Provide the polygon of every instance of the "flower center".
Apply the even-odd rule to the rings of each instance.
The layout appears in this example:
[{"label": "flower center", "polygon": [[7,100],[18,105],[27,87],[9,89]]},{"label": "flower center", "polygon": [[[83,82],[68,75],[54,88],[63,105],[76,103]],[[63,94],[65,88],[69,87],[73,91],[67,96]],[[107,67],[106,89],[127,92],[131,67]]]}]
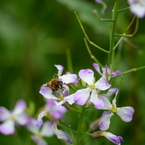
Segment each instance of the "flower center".
[{"label": "flower center", "polygon": [[112,105],[112,110],[110,111],[115,112],[119,109],[114,105]]},{"label": "flower center", "polygon": [[90,85],[89,87],[92,89],[96,89],[95,85]]},{"label": "flower center", "polygon": [[15,116],[13,115],[11,115],[10,118],[11,120],[15,120]]},{"label": "flower center", "polygon": [[41,137],[42,139],[42,135],[39,133],[38,132],[35,136],[40,139]]},{"label": "flower center", "polygon": [[59,96],[61,97],[57,98],[57,101],[60,102],[64,100],[64,97],[63,96]]}]

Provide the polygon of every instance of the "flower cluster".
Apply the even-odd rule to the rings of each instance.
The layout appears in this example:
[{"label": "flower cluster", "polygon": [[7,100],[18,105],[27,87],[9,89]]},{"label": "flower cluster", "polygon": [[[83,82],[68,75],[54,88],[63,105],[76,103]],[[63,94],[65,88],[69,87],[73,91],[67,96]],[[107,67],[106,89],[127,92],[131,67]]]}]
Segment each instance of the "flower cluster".
[{"label": "flower cluster", "polygon": [[[122,142],[123,142],[123,138],[119,136],[115,136],[115,135],[111,133],[106,131],[109,127],[111,118],[114,114],[115,113],[119,115],[123,121],[128,122],[132,120],[133,112],[134,114],[134,109],[131,107],[117,107],[116,105],[116,101],[117,95],[119,90],[116,88],[111,88],[112,86],[109,82],[113,76],[114,77],[121,73],[119,70],[114,72],[109,68],[111,67],[102,67],[102,73],[99,66],[97,63],[93,63],[93,66],[97,72],[101,75],[101,78],[97,81],[95,81],[94,72],[93,70],[89,69],[81,69],[78,74],[79,78],[77,80],[77,75],[73,74],[67,73],[62,76],[61,75],[63,66],[59,65],[54,65],[56,66],[58,70],[58,74],[57,75],[59,76],[57,81],[61,81],[63,87],[61,88],[57,88],[54,93],[52,89],[52,88],[46,84],[42,85],[39,92],[47,99],[53,101],[56,105],[60,106],[62,105],[66,107],[66,109],[68,109],[66,106],[66,101],[71,106],[74,102],[75,103],[81,106],[87,104],[93,104],[96,109],[102,110],[106,110],[102,115],[99,122],[99,127],[100,131],[94,132],[92,135],[92,137],[104,136],[108,139],[114,143],[118,145]],[[81,88],[80,88],[75,92],[73,94],[69,94],[69,84],[75,83],[79,82],[77,81],[80,80],[82,84]],[[111,103],[110,104],[109,98],[111,94],[115,94],[115,96]],[[43,112],[39,114],[38,120],[38,122],[43,115],[44,117]],[[64,139],[70,143],[71,143],[70,138],[66,137],[68,139]],[[56,128],[57,124],[55,122],[55,127],[52,128]],[[57,134],[61,134],[61,132]],[[41,123],[42,125],[42,120]]]},{"label": "flower cluster", "polygon": [[[58,139],[64,140],[72,144],[73,142],[67,134],[61,130],[56,127],[59,125],[59,119],[61,119],[68,110],[73,108],[69,105],[76,104],[81,106],[83,105],[88,106],[92,105],[96,110],[105,110],[99,119],[98,119],[90,125],[90,129],[99,127],[100,130],[92,133],[92,137],[96,137],[103,136],[115,144],[120,145],[123,140],[122,136],[117,136],[107,131],[109,128],[111,121],[111,117],[115,114],[119,115],[122,120],[126,122],[130,122],[133,116],[134,110],[131,106],[121,107],[116,107],[116,99],[118,95],[118,88],[113,88],[110,82],[111,78],[112,78],[122,73],[118,70],[113,72],[110,67],[104,67],[100,69],[99,65],[97,63],[93,63],[94,68],[101,76],[96,82],[95,73],[92,69],[81,69],[78,74],[78,75],[67,72],[62,76],[63,66],[61,65],[55,65],[58,71],[54,78],[47,83],[43,84],[38,92],[45,98],[46,103],[39,111],[37,119],[29,117],[25,111],[26,103],[22,100],[18,101],[13,111],[9,111],[4,107],[0,107],[0,121],[3,122],[0,126],[0,132],[7,135],[15,133],[15,126],[24,126],[32,133],[31,138],[36,144],[41,145],[47,145],[47,143],[43,137],[50,137],[56,135]],[[71,84],[72,85],[76,86],[76,91],[71,94],[70,93]],[[110,96],[115,93],[115,97],[110,104]],[[47,121],[43,121],[44,117],[48,119]]]}]

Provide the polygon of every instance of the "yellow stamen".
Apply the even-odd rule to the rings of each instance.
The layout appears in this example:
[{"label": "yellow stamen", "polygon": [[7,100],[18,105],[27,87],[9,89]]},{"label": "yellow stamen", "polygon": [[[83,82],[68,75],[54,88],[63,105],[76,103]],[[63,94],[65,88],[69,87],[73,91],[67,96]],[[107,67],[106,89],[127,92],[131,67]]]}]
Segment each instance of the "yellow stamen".
[{"label": "yellow stamen", "polygon": [[96,89],[95,86],[96,85],[90,85],[89,87],[92,89]]}]

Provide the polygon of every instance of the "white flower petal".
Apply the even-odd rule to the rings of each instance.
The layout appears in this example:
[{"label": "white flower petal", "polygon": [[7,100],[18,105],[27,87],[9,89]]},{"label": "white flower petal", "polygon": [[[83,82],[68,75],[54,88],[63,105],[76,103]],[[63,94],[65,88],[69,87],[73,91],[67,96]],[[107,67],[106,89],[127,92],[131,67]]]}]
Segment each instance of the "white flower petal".
[{"label": "white flower petal", "polygon": [[52,129],[52,125],[53,125],[51,122],[47,121],[43,124],[42,128],[41,132],[40,132],[42,136],[48,137],[49,135],[49,137],[53,135],[54,133]]},{"label": "white flower petal", "polygon": [[58,76],[61,76],[62,72],[64,68],[62,65],[54,65],[58,70]]},{"label": "white flower petal", "polygon": [[105,132],[107,131],[103,132],[102,131],[102,136],[106,137],[106,138],[112,142],[117,145],[121,145],[121,142],[124,142],[123,138],[121,136],[117,136],[109,132]]},{"label": "white flower petal", "polygon": [[53,130],[55,135],[56,135],[58,139],[60,139],[65,140],[71,144],[73,143],[66,133],[62,132],[62,131],[57,129],[57,125],[54,123],[52,127]]},{"label": "white flower petal", "polygon": [[14,115],[18,115],[24,112],[25,108],[26,108],[26,104],[25,101],[21,100],[19,101],[18,101],[14,109],[13,113]]},{"label": "white flower petal", "polygon": [[104,107],[101,109],[106,110],[111,110],[112,109],[112,105],[106,97],[102,96],[100,96],[104,103]]},{"label": "white flower petal", "polygon": [[71,105],[75,102],[74,99],[74,94],[70,95],[66,97],[64,97],[65,102],[66,101]]},{"label": "white flower petal", "polygon": [[73,74],[65,74],[67,75],[63,75],[59,77],[59,81],[60,80],[65,83],[67,84],[72,83],[77,83],[78,82],[77,77],[77,75]]},{"label": "white flower petal", "polygon": [[40,94],[44,96],[44,97],[48,99],[52,99],[56,100],[57,98],[52,94],[52,90],[48,87],[41,87],[40,91],[39,92]]},{"label": "white flower petal", "polygon": [[74,92],[74,97],[75,103],[79,105],[83,105],[86,104],[90,96],[90,91],[92,91],[88,88],[79,90],[75,93]]},{"label": "white flower petal", "polygon": [[102,130],[107,130],[109,128],[110,124],[110,120],[113,115],[114,114],[107,111],[104,111],[104,112],[101,117],[99,124],[99,128]]},{"label": "white flower petal", "polygon": [[132,119],[134,113],[134,109],[131,107],[120,107],[122,108],[117,108],[119,109],[115,112],[121,117],[122,120],[126,122],[130,122]]},{"label": "white flower petal", "polygon": [[38,138],[37,136],[33,135],[31,137],[34,142],[38,145],[48,145],[46,141],[42,138]]},{"label": "white flower petal", "polygon": [[40,113],[39,114],[37,120],[37,127],[40,127],[43,123],[43,119],[42,119],[45,115],[46,117],[48,113],[49,112],[45,110]]},{"label": "white flower petal", "polygon": [[90,98],[90,101],[94,104],[95,108],[100,109],[102,109],[104,107],[104,103],[102,99],[100,98],[96,92],[96,90],[92,90]]},{"label": "white flower petal", "polygon": [[7,110],[8,109],[4,107],[0,107],[0,121],[4,121],[9,118],[10,114],[11,113]]},{"label": "white flower petal", "polygon": [[37,122],[37,120],[33,119],[31,119],[29,123],[27,125],[28,130],[35,134],[37,134],[39,132],[39,128],[36,126]]},{"label": "white flower petal", "polygon": [[99,90],[108,90],[106,89],[110,88],[111,85],[107,82],[106,78],[101,78],[95,83],[95,87]]},{"label": "white flower petal", "polygon": [[94,84],[93,83],[94,77],[94,72],[90,69],[83,69],[79,71],[79,77],[85,82],[90,85]]},{"label": "white flower petal", "polygon": [[13,134],[15,131],[14,125],[14,121],[10,119],[8,120],[7,120],[1,124],[0,125],[0,133],[2,133],[6,135]]},{"label": "white flower petal", "polygon": [[27,114],[25,113],[15,116],[13,117],[15,117],[15,121],[20,125],[25,125],[29,122],[29,118]]}]

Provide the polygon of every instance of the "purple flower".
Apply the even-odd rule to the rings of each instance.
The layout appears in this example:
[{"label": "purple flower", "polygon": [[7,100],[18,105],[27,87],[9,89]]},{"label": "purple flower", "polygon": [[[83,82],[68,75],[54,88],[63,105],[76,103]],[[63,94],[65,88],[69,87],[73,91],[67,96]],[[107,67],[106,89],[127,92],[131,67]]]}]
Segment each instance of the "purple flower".
[{"label": "purple flower", "polygon": [[121,72],[122,71],[118,70],[114,72],[112,70],[112,73],[110,67],[102,67],[102,72],[100,69],[99,65],[97,63],[93,63],[93,66],[97,72],[101,75],[102,75],[102,77],[108,78],[109,81],[111,77],[114,77],[120,74]]},{"label": "purple flower", "polygon": [[63,85],[63,89],[64,87],[63,91],[62,89],[58,89],[55,94],[57,95],[54,95],[51,89],[52,88],[47,87],[44,85],[43,85],[40,90],[39,93],[45,97],[43,98],[49,99],[53,99],[56,105],[61,105],[65,103],[66,102],[70,103],[68,104],[72,104],[74,103],[74,99],[72,95],[68,95],[69,93],[69,87],[67,85]]},{"label": "purple flower", "polygon": [[45,116],[51,120],[53,123],[54,119],[58,119],[62,118],[65,112],[67,111],[65,107],[60,105],[57,105],[55,104],[53,99],[49,99],[47,102],[47,103],[44,107],[42,112],[38,115],[37,124],[38,128],[39,127],[43,124],[43,122],[42,118]]},{"label": "purple flower", "polygon": [[74,143],[72,141],[68,136],[68,135],[60,130],[57,129],[57,125],[54,123],[52,127],[53,130],[55,135],[56,135],[58,139],[61,139],[66,141],[70,143],[70,144]]},{"label": "purple flower", "polygon": [[75,74],[71,74],[67,72],[65,75],[62,75],[62,74],[64,67],[61,65],[54,65],[58,70],[58,74],[57,74],[60,81],[61,81],[66,84],[73,83],[77,83],[78,82],[77,77],[77,75]]},{"label": "purple flower", "polygon": [[31,119],[31,120],[27,126],[28,130],[32,132],[33,134],[31,137],[34,142],[38,145],[47,145],[47,142],[42,138],[45,137],[50,137],[54,135],[52,128],[52,123],[48,121],[46,121],[43,125],[41,129],[37,127],[37,121],[35,119]]},{"label": "purple flower", "polygon": [[23,100],[19,100],[21,101],[18,101],[13,111],[10,111],[8,110],[4,107],[0,107],[0,121],[4,122],[1,124],[0,125],[0,132],[7,135],[12,134],[15,132],[15,123],[19,125],[26,125],[29,121],[29,119],[27,115],[24,111],[26,106],[25,102]]},{"label": "purple flower", "polygon": [[129,106],[123,107],[116,107],[116,99],[118,91],[117,90],[115,98],[112,101],[112,105],[106,97],[102,96],[101,97],[104,103],[104,107],[101,109],[105,110],[109,110],[107,111],[105,111],[101,117],[99,125],[99,128],[102,130],[106,130],[108,129],[110,124],[110,120],[113,114],[113,113],[117,113],[123,121],[128,122],[130,122],[132,119],[134,113],[134,109],[133,108]]},{"label": "purple flower", "polygon": [[121,142],[124,142],[123,138],[121,136],[117,136],[109,132],[105,131],[97,131],[98,132],[94,132],[92,135],[92,137],[96,137],[103,136],[105,137],[112,142],[117,145],[121,145]]},{"label": "purple flower", "polygon": [[104,103],[100,97],[99,97],[98,93],[101,91],[106,90],[111,86],[106,80],[106,78],[103,78],[99,79],[95,84],[94,81],[94,72],[90,69],[83,69],[79,71],[79,76],[82,80],[83,81],[88,84],[88,87],[84,89],[78,90],[74,95],[74,99],[77,104],[82,105],[86,104],[89,99],[90,99],[90,100],[94,105],[97,109],[100,109],[104,107]]},{"label": "purple flower", "polygon": [[145,15],[145,1],[143,0],[128,0],[128,4],[129,2],[131,12],[135,14],[136,15],[138,16],[136,17],[143,18]]}]

